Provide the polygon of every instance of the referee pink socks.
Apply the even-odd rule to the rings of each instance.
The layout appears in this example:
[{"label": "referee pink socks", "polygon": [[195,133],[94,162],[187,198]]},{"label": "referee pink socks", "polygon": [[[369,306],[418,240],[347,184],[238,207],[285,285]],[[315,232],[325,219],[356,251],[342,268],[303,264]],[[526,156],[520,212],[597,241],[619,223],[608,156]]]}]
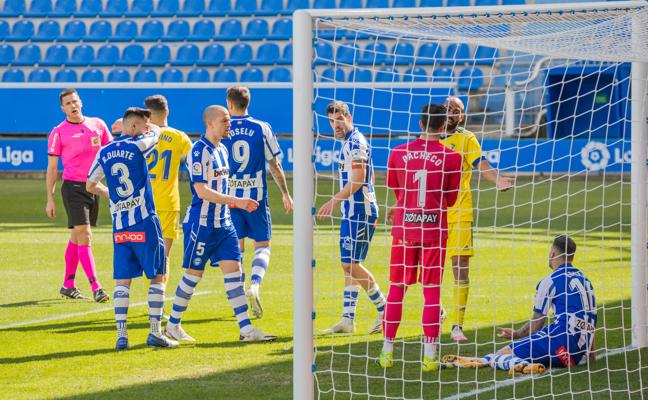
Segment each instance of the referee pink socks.
[{"label": "referee pink socks", "polygon": [[78,245],[78,258],[85,273],[91,285],[91,289],[93,292],[97,290],[101,287],[96,277],[96,269],[94,259],[90,245]]},{"label": "referee pink socks", "polygon": [[77,269],[79,260],[78,251],[78,244],[69,241],[65,251],[65,270],[64,287],[69,288],[75,288],[75,276]]}]

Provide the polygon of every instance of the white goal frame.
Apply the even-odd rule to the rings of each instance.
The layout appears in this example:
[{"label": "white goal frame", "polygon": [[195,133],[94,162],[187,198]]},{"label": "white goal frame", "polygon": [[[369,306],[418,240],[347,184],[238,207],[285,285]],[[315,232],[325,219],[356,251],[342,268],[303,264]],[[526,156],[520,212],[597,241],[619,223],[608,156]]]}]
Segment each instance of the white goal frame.
[{"label": "white goal frame", "polygon": [[[301,10],[295,12],[293,18],[293,91],[294,189],[294,297],[293,316],[294,320],[293,377],[293,398],[302,400],[314,398],[314,382],[313,363],[314,359],[313,324],[314,317],[313,244],[314,227],[312,210],[314,206],[314,187],[315,177],[312,158],[314,141],[313,121],[314,77],[312,66],[314,18],[349,18],[423,16],[423,17],[472,14],[523,12],[562,12],[611,9],[648,6],[644,1],[626,1],[510,6],[428,8]],[[632,346],[636,348],[648,346],[648,293],[646,212],[647,204],[648,112],[648,62],[633,62],[631,70],[631,107],[631,206]],[[638,32],[633,32],[633,43],[637,44]]]}]

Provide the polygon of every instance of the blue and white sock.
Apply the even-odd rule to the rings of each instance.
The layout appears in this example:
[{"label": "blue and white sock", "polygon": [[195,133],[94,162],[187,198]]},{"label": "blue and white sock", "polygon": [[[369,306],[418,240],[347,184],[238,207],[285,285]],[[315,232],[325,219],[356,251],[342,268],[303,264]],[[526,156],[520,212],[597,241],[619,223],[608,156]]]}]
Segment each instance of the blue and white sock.
[{"label": "blue and white sock", "polygon": [[183,314],[187,308],[190,300],[201,277],[196,276],[185,272],[178,286],[176,291],[172,309],[169,320],[169,324],[179,324]]},{"label": "blue and white sock", "polygon": [[255,249],[255,253],[254,258],[252,262],[252,266],[251,285],[260,285],[267,270],[269,263],[271,251],[269,246],[260,246]]},{"label": "blue and white sock", "polygon": [[244,285],[245,287],[245,280],[246,276],[244,268],[244,253],[245,253],[243,249],[241,249],[240,252],[240,261],[241,281]]},{"label": "blue and white sock", "polygon": [[495,353],[491,353],[493,354],[486,355],[483,359],[493,368],[509,371],[513,366],[521,364],[524,365],[528,364],[528,362],[512,354],[498,355]]},{"label": "blue and white sock", "polygon": [[246,335],[250,333],[253,328],[249,319],[248,312],[248,307],[244,289],[241,280],[241,271],[231,272],[233,273],[224,274],[224,284],[227,297],[232,307],[238,322],[239,328],[242,335]]},{"label": "blue and white sock", "polygon": [[129,305],[130,295],[130,290],[129,286],[120,284],[115,287],[113,295],[114,303],[114,307],[118,337],[127,337],[127,317]]},{"label": "blue and white sock", "polygon": [[385,298],[380,289],[377,283],[372,288],[367,291],[367,293],[379,313],[383,313],[386,302]]},{"label": "blue and white sock", "polygon": [[352,285],[344,287],[343,318],[353,321],[355,317],[355,313],[359,291],[359,287]]},{"label": "blue and white sock", "polygon": [[163,282],[152,282],[149,287],[148,295],[149,315],[151,333],[159,337],[162,333],[161,325],[161,321],[163,310],[165,288]]}]

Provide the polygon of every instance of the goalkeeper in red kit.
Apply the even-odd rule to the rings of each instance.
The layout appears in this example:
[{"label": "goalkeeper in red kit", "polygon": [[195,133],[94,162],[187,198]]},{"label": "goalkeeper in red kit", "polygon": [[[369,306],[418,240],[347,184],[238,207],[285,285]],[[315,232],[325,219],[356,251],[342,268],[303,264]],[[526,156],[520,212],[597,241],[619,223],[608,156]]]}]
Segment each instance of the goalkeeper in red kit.
[{"label": "goalkeeper in red kit", "polygon": [[447,238],[447,222],[446,209],[456,201],[460,185],[462,161],[461,155],[449,149],[439,142],[440,136],[444,134],[448,111],[443,105],[431,103],[423,108],[419,125],[423,132],[419,138],[393,149],[388,160],[387,185],[395,194],[398,203],[388,211],[387,219],[393,222],[392,233],[393,240],[390,266],[390,286],[383,318],[384,345],[377,363],[386,368],[393,366],[393,344],[402,316],[403,299],[408,286],[419,282],[423,285],[424,302],[422,321],[424,336],[424,352],[422,367],[424,371],[438,370],[437,340],[440,332],[440,287],[442,280]]}]

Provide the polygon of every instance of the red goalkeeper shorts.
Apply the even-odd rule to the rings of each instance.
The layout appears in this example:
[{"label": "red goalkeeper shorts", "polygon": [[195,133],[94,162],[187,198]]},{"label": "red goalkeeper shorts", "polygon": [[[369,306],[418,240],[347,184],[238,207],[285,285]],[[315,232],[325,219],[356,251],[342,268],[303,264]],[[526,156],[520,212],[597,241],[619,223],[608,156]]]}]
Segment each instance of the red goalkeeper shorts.
[{"label": "red goalkeeper shorts", "polygon": [[431,284],[441,284],[443,275],[443,271],[446,252],[445,246],[437,244],[418,242],[403,241],[399,239],[393,239],[391,255],[390,280],[393,283],[411,285],[418,282],[424,285]]}]

